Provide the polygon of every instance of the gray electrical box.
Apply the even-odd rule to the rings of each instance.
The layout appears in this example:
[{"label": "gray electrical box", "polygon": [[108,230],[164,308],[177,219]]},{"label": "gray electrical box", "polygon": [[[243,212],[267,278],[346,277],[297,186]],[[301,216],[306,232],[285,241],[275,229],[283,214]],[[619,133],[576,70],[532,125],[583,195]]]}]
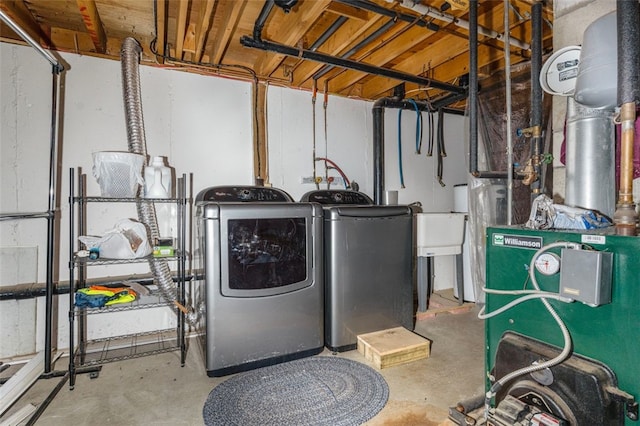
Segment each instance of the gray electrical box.
[{"label": "gray electrical box", "polygon": [[613,253],[600,251],[566,249],[562,249],[561,254],[560,295],[579,301],[591,306],[596,306],[611,303],[611,293]]}]

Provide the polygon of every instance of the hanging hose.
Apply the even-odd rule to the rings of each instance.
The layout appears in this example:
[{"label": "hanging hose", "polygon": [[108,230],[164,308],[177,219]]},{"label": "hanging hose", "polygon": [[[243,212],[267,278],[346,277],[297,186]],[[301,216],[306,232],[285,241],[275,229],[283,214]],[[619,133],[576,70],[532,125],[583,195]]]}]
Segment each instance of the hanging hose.
[{"label": "hanging hose", "polygon": [[422,136],[422,116],[419,110],[417,103],[412,99],[407,100],[413,105],[416,112],[416,154],[421,154]]},{"label": "hanging hose", "polygon": [[317,91],[317,80],[313,79],[312,102],[312,129],[313,135],[312,133],[313,145],[313,181],[316,186],[316,189],[319,190],[319,183],[317,178],[316,161],[315,162],[316,154],[316,116],[315,112],[316,108],[315,107],[316,103]]},{"label": "hanging hose", "polygon": [[[323,102],[324,118],[324,133],[325,151],[325,155],[328,155],[328,140],[327,121],[327,117],[328,95],[328,80],[325,80],[324,85],[324,98]],[[328,172],[328,168],[325,161],[325,180],[327,183],[327,189],[330,189],[331,184],[329,180]]]},{"label": "hanging hose", "polygon": [[446,186],[443,180],[443,158],[446,157],[446,154],[444,142],[444,111],[441,107],[438,111],[438,118],[437,141],[437,179],[442,188]]},{"label": "hanging hose", "polygon": [[402,157],[401,134],[401,127],[402,107],[398,111],[398,161],[399,175],[401,188],[405,188],[404,181],[403,170]]},{"label": "hanging hose", "polygon": [[[416,112],[416,127],[415,144],[416,154],[420,154],[422,142],[422,116],[420,112],[419,108],[416,102],[412,98],[407,100],[413,105]],[[399,171],[401,188],[405,188],[404,181],[402,158],[402,151],[401,144],[402,134],[401,127],[402,107],[398,111],[398,155]]]},{"label": "hanging hose", "polygon": [[431,157],[433,155],[434,139],[434,119],[433,112],[431,109],[428,113],[429,130],[428,147],[427,153],[427,157]]},{"label": "hanging hose", "polygon": [[343,179],[344,185],[345,185],[345,189],[349,189],[351,187],[351,183],[347,176],[337,164],[331,160],[325,157],[317,157],[316,156],[315,161],[324,161],[325,163],[325,168],[327,163],[331,164],[334,169],[340,174]]},{"label": "hanging hose", "polygon": [[[139,65],[140,55],[142,48],[134,38],[129,37],[124,40],[121,49],[123,93],[129,152],[147,156],[140,90]],[[194,315],[178,302],[177,288],[173,281],[167,259],[153,258],[148,260],[151,272],[163,298],[169,303],[173,304],[184,313],[191,324],[195,321]],[[149,234],[150,241],[154,241],[160,237],[157,222],[155,208],[153,203],[138,201],[136,205],[139,221],[147,226]]]}]

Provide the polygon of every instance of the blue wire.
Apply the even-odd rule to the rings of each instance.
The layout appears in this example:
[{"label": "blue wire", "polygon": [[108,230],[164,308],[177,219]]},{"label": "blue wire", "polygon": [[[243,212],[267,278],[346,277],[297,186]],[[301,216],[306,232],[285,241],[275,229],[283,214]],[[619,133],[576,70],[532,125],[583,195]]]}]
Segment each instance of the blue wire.
[{"label": "blue wire", "polygon": [[402,162],[402,158],[401,137],[401,124],[402,108],[399,108],[398,113],[398,154],[399,172],[401,188],[405,188],[404,181]]}]

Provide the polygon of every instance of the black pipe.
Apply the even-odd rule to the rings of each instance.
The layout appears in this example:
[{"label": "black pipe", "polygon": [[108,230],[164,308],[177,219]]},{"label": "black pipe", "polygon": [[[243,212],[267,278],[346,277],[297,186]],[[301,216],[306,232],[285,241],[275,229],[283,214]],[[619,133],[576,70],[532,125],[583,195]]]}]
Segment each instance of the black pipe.
[{"label": "black pipe", "polygon": [[505,172],[479,171],[478,168],[478,94],[479,90],[478,77],[478,35],[477,31],[478,27],[478,5],[477,0],[471,0],[469,4],[469,40],[470,52],[469,75],[468,102],[467,100],[469,115],[469,141],[469,171],[474,177],[482,179],[506,179],[509,173]]},{"label": "black pipe", "polygon": [[253,37],[257,40],[261,40],[262,31],[265,23],[273,8],[275,4],[273,0],[267,0],[264,5],[259,15],[254,24]]},{"label": "black pipe", "polygon": [[394,97],[389,97],[381,98],[374,102],[372,109],[373,121],[373,165],[374,169],[373,178],[373,200],[376,205],[380,205],[383,199],[384,185],[384,112],[385,108],[399,108],[409,110],[415,110],[416,105],[419,111],[431,112],[445,107],[465,97],[460,94],[452,94],[441,98],[430,103],[423,101],[416,101],[412,102]]},{"label": "black pipe", "polygon": [[[46,285],[39,283],[34,284],[19,284],[0,288],[0,301],[13,300],[23,300],[46,296]],[[121,285],[123,281],[128,279],[145,286],[150,286],[154,285],[154,280],[152,276],[146,274],[134,277],[129,276],[123,277],[93,278],[87,280],[87,285],[91,285],[94,282],[98,282],[104,286],[112,286]],[[53,292],[54,295],[70,294],[70,285],[68,281],[60,281]],[[204,278],[201,274],[197,275],[193,275],[185,276],[185,282]],[[172,276],[173,282],[178,282],[178,276]]]},{"label": "black pipe", "polygon": [[[344,16],[340,16],[312,45],[308,48],[312,51],[316,50],[332,35],[346,22],[348,18]],[[254,36],[255,39],[255,33]]]},{"label": "black pipe", "polygon": [[465,116],[465,111],[460,109],[451,108],[447,108],[443,107],[442,110],[443,108],[444,113],[448,114],[461,116]]},{"label": "black pipe", "polygon": [[531,64],[531,75],[530,79],[531,89],[531,110],[530,125],[533,130],[533,135],[531,141],[531,152],[533,160],[534,171],[537,177],[531,184],[532,197],[536,197],[541,192],[542,178],[540,157],[543,147],[542,126],[543,116],[542,100],[543,94],[539,79],[542,66],[542,6],[541,2],[537,2],[532,5],[531,13],[532,17]]},{"label": "black pipe", "polygon": [[531,113],[530,122],[531,126],[542,125],[542,89],[539,80],[542,64],[542,5],[539,1],[532,5],[531,12],[532,16],[531,63],[531,89],[532,93],[531,104]]},{"label": "black pipe", "polygon": [[[396,23],[396,19],[391,19],[377,30],[368,36],[348,51],[341,55],[339,57],[345,59],[349,58],[359,50],[371,42],[371,41],[385,33],[388,29]],[[329,72],[335,66],[329,66],[327,65],[314,74],[312,78],[316,80],[320,78]]]},{"label": "black pipe", "polygon": [[[75,346],[74,330],[73,329],[75,312],[74,314],[72,311],[74,305],[75,277],[74,273],[75,269],[74,258],[74,254],[75,240],[71,231],[74,229],[75,223],[75,205],[74,201],[75,193],[75,176],[74,169],[70,167],[69,174],[69,233],[68,262],[69,272],[69,324],[71,331],[69,334],[69,350],[73,353]],[[70,385],[73,389],[75,378],[74,374],[76,361],[71,355],[70,357],[68,367],[70,374]],[[60,283],[58,283],[58,289],[60,289]]]},{"label": "black pipe", "polygon": [[[382,203],[384,186],[384,106],[379,105],[379,101],[375,103],[372,110],[373,118],[373,165],[374,169],[373,180],[373,198],[374,204],[379,205]],[[382,99],[388,99],[390,98],[380,98]]]},{"label": "black pipe", "polygon": [[617,21],[618,29],[617,33],[618,41],[618,105],[634,102],[640,102],[640,55],[638,46],[640,46],[640,31],[639,24],[640,6],[638,1],[617,0]]},{"label": "black pipe", "polygon": [[[473,176],[477,178],[484,179],[507,179],[508,177],[508,173],[506,172],[501,172],[481,171],[477,171]],[[518,176],[514,175],[512,179],[518,179]]]},{"label": "black pipe", "polygon": [[[384,175],[384,111],[386,107],[408,109],[415,109],[414,105],[408,101],[404,101],[398,98],[385,97],[377,100],[374,104],[372,109],[373,119],[373,163],[374,171],[373,188],[373,200],[376,205],[382,204],[385,178]],[[420,111],[429,111],[429,106],[423,102],[415,102]]]},{"label": "black pipe", "polygon": [[327,64],[330,64],[374,75],[377,75],[417,84],[421,86],[430,87],[448,91],[454,93],[464,93],[466,97],[466,88],[445,83],[427,78],[401,72],[347,59],[340,58],[322,53],[292,47],[268,41],[253,39],[247,36],[242,36],[240,42],[244,46],[277,53],[293,57],[306,59]]},{"label": "black pipe", "polygon": [[63,67],[52,65],[52,104],[50,134],[49,184],[47,228],[46,290],[45,307],[45,336],[44,359],[44,373],[47,374],[51,372],[52,366],[52,344],[53,310],[54,274],[54,264],[56,256],[55,243],[56,199],[55,197],[57,185],[56,179],[58,127],[57,129],[58,115],[58,93],[60,86],[60,74],[64,71]]},{"label": "black pipe", "polygon": [[640,100],[640,61],[638,47],[640,43],[640,5],[637,0],[626,1],[618,0],[616,14],[618,31],[617,35],[618,73],[617,98],[620,109],[621,134],[620,165],[620,172],[618,198],[613,220],[616,225],[616,234],[621,235],[635,236],[637,232],[638,215],[635,209],[632,193],[633,173],[633,147],[637,141],[634,135],[634,124],[637,118],[637,107]]},{"label": "black pipe", "polygon": [[478,110],[477,106],[478,98],[478,39],[477,26],[478,8],[477,0],[472,0],[469,4],[469,44],[470,48],[469,79],[469,93],[468,100],[470,141],[469,150],[469,172],[474,176],[478,177]]},{"label": "black pipe", "polygon": [[333,0],[337,2],[381,15],[390,17],[394,19],[414,24],[420,27],[423,27],[435,31],[436,30],[432,23],[424,21],[421,17],[414,15],[406,14],[391,10],[368,1],[360,0]]},{"label": "black pipe", "polygon": [[454,93],[447,95],[443,96],[432,101],[430,107],[432,112],[455,103],[461,100],[468,98],[468,95],[465,87],[465,93]]}]

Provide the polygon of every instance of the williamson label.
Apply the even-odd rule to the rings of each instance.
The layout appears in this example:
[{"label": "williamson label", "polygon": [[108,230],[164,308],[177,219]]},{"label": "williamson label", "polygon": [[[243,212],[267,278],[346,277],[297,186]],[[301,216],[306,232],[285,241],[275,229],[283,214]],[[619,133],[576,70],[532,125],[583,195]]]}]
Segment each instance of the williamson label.
[{"label": "williamson label", "polygon": [[493,246],[503,246],[521,248],[530,249],[534,249],[536,250],[542,248],[542,237],[522,236],[516,235],[494,234],[493,237]]}]

